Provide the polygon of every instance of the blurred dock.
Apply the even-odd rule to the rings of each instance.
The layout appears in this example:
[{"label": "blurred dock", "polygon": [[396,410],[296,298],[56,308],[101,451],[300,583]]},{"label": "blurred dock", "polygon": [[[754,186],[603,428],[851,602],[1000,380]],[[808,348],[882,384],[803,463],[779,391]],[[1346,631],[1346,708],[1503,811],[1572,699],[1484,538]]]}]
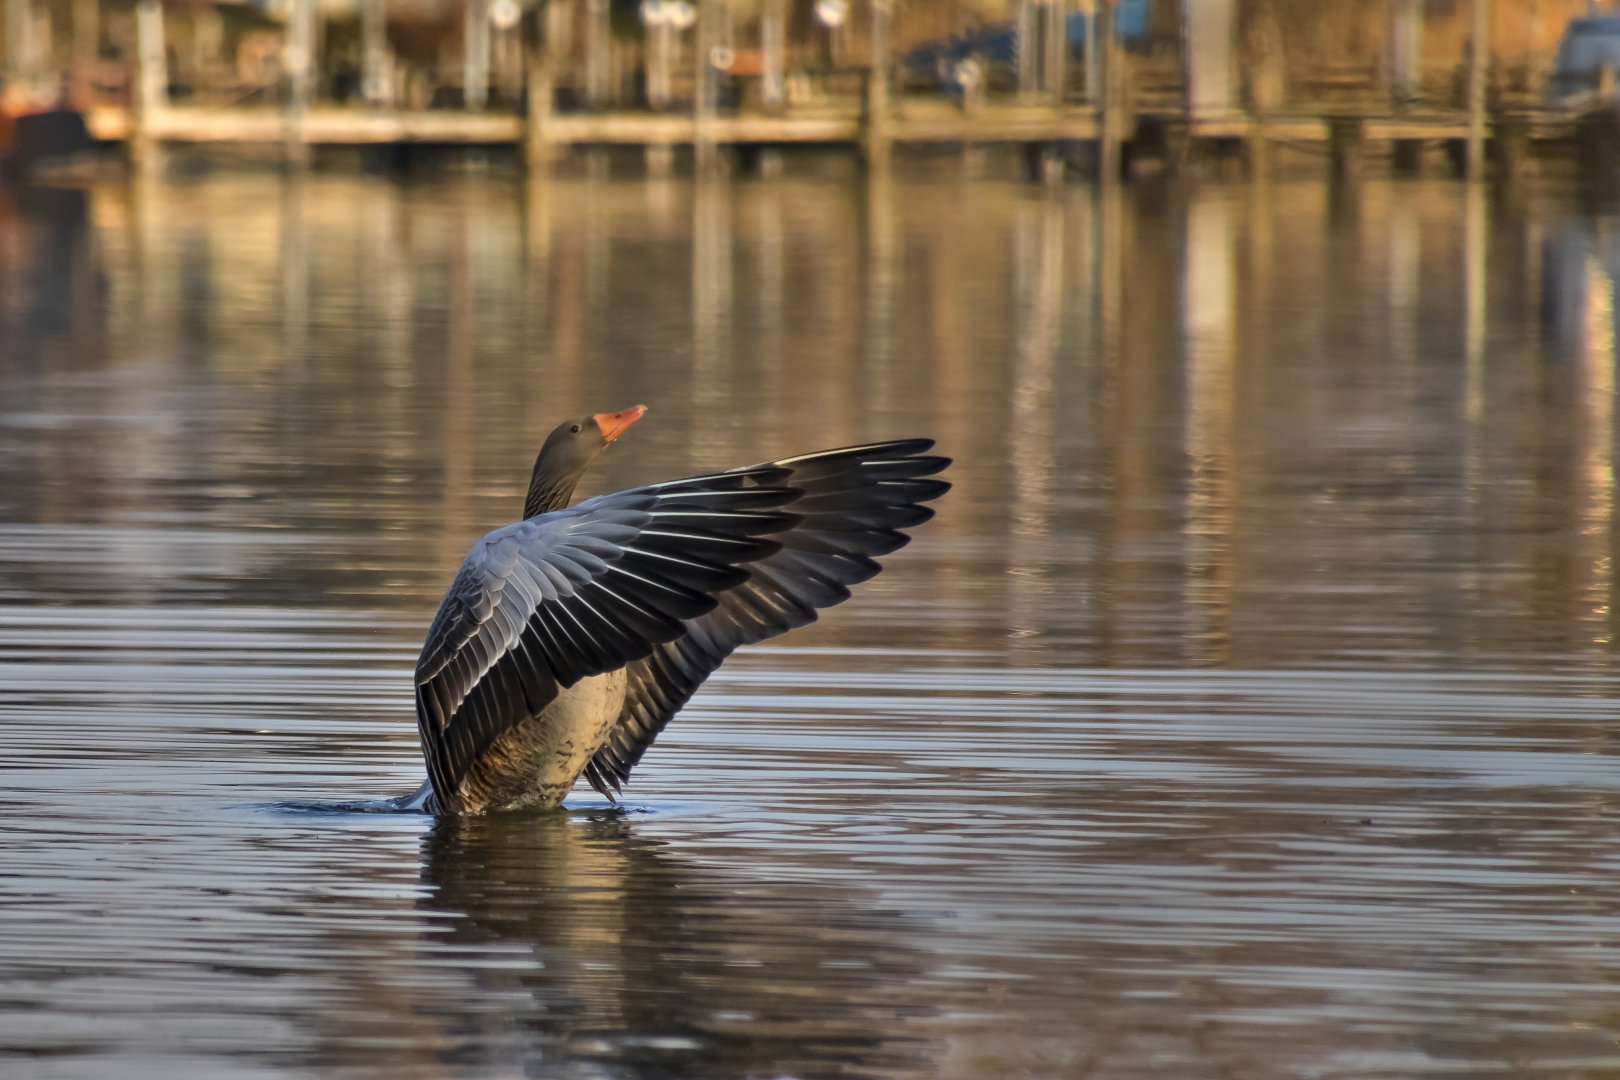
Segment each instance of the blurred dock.
[{"label": "blurred dock", "polygon": [[[71,104],[95,139],[126,144],[140,161],[167,144],[280,144],[296,166],[322,145],[517,146],[530,168],[541,169],[578,146],[641,145],[652,171],[668,170],[674,147],[690,147],[698,169],[715,168],[732,146],[753,150],[810,144],[851,146],[871,168],[886,168],[895,146],[911,144],[1016,144],[1047,180],[1075,167],[1106,175],[1130,175],[1148,163],[1171,172],[1234,160],[1263,172],[1279,147],[1318,147],[1339,173],[1354,174],[1372,153],[1391,153],[1397,168],[1419,169],[1428,151],[1444,148],[1459,174],[1481,175],[1488,161],[1517,174],[1548,146],[1579,147],[1579,113],[1546,105],[1545,88],[1559,37],[1585,3],[1479,0],[1436,14],[1418,0],[1392,0],[1376,18],[1350,3],[1322,4],[1307,35],[1266,3],[1012,0],[999,20],[958,5],[835,0],[647,0],[636,8],[606,0],[441,0],[265,0],[261,7],[137,3],[131,12],[98,0],[2,0],[6,35],[4,109],[10,115]],[[1337,27],[1350,30],[1339,50],[1322,48]]]}]

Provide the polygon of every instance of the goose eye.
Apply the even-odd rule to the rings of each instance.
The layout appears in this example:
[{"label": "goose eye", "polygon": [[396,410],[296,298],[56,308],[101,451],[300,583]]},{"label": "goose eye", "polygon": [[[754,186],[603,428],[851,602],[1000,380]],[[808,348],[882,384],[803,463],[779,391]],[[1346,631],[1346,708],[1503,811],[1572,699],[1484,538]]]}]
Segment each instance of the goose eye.
[{"label": "goose eye", "polygon": [[571,433],[579,433],[581,429],[580,424],[573,424],[570,428]]}]

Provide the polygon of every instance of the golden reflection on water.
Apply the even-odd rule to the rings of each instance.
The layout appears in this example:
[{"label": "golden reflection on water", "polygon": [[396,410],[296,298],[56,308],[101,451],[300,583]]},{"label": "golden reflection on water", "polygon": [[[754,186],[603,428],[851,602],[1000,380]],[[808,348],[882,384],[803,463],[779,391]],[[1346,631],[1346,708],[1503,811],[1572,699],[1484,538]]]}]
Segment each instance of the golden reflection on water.
[{"label": "golden reflection on water", "polygon": [[[76,194],[82,241],[66,256],[69,328],[37,336],[12,297],[18,351],[68,352],[100,381],[83,394],[113,422],[28,428],[50,481],[21,483],[6,513],[40,521],[63,513],[61,487],[76,488],[77,515],[111,521],[203,501],[218,526],[366,529],[393,537],[342,587],[323,566],[321,595],[425,606],[472,536],[511,517],[536,442],[560,416],[645,400],[654,413],[603,465],[601,487],[909,431],[934,434],[958,460],[956,494],[873,599],[879,613],[917,587],[959,598],[963,622],[915,627],[930,642],[1028,652],[1058,645],[1090,663],[1268,664],[1372,648],[1417,654],[1607,648],[1612,524],[1612,285],[1599,238],[1555,198],[1495,204],[1480,185],[1373,181],[1329,194],[1316,182],[1273,181],[1246,187],[1022,187],[982,180],[848,182],[808,172],[778,181],[416,179],[225,174],[164,183],[149,176]],[[37,225],[17,218],[3,230],[17,279],[42,257]],[[56,386],[24,380],[9,395],[19,415],[52,410]],[[1551,555],[1564,529],[1587,539],[1577,585]],[[1579,349],[1546,338],[1574,302],[1588,305]],[[811,633],[830,643],[864,632],[858,615]],[[1592,269],[1542,280],[1542,255],[1584,266]],[[1575,487],[1582,492],[1577,522],[1557,505]],[[1438,538],[1456,528],[1470,538],[1461,548]],[[1552,614],[1580,608],[1580,629]]]}]

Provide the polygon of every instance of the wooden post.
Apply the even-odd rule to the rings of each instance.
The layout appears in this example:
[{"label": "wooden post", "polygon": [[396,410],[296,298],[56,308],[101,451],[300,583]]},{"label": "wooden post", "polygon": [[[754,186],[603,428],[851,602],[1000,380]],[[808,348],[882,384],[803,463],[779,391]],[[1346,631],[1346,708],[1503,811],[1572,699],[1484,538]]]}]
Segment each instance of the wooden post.
[{"label": "wooden post", "polygon": [[610,24],[611,0],[586,0],[585,100],[588,107],[597,110],[605,108],[608,102],[610,66]]},{"label": "wooden post", "polygon": [[490,35],[489,0],[464,0],[464,74],[463,78],[464,106],[471,111],[482,111],[487,103],[489,79]]},{"label": "wooden post", "polygon": [[1018,94],[1020,99],[1026,102],[1034,98],[1039,88],[1039,64],[1040,56],[1038,27],[1042,13],[1036,0],[1018,0],[1015,28],[1015,50]]},{"label": "wooden post", "polygon": [[1107,0],[1084,0],[1086,24],[1084,50],[1085,97],[1088,104],[1096,108],[1103,97],[1103,86],[1101,77],[1102,53],[1099,36],[1102,19],[1100,9],[1105,6]]},{"label": "wooden post", "polygon": [[1121,173],[1121,93],[1123,78],[1123,59],[1115,30],[1113,6],[1109,0],[1099,0],[1094,25],[1097,34],[1101,97],[1097,104],[1099,140],[1099,177],[1105,181],[1117,180]]},{"label": "wooden post", "polygon": [[527,112],[525,128],[525,165],[532,174],[543,174],[551,164],[553,150],[549,129],[553,105],[552,61],[549,52],[551,44],[549,40],[530,53],[527,75]]},{"label": "wooden post", "polygon": [[1393,162],[1395,170],[1399,173],[1415,176],[1421,175],[1423,168],[1424,141],[1416,139],[1400,139],[1393,142]]},{"label": "wooden post", "polygon": [[1486,75],[1490,57],[1490,0],[1472,0],[1473,25],[1470,41],[1469,94],[1468,101],[1467,176],[1469,180],[1481,179],[1484,174],[1486,88]]},{"label": "wooden post", "polygon": [[760,27],[762,69],[761,96],[763,106],[769,112],[779,112],[785,105],[785,23],[784,0],[766,0],[761,16]]},{"label": "wooden post", "polygon": [[296,167],[307,165],[309,154],[308,147],[304,140],[303,122],[311,101],[314,78],[315,0],[290,0],[287,25],[287,46],[285,52],[289,78],[289,96],[286,123],[286,146],[288,163]]},{"label": "wooden post", "polygon": [[362,95],[366,103],[376,108],[389,108],[393,102],[393,76],[391,58],[386,34],[387,0],[362,0]]},{"label": "wooden post", "polygon": [[156,114],[166,107],[168,78],[166,64],[163,11],[159,0],[140,0],[136,8],[136,84],[133,96],[135,123],[131,151],[139,168],[150,168],[156,165],[156,147],[152,132],[152,124]]},{"label": "wooden post", "polygon": [[646,92],[649,106],[655,110],[662,110],[668,107],[671,97],[671,76],[673,65],[677,30],[668,19],[660,19],[648,28],[647,83]]},{"label": "wooden post", "polygon": [[699,178],[706,178],[715,172],[718,159],[714,139],[714,121],[718,106],[719,84],[718,72],[714,65],[715,55],[719,49],[719,0],[697,0],[698,9],[695,35],[696,77],[694,112],[694,171]]},{"label": "wooden post", "polygon": [[1225,116],[1232,111],[1235,68],[1235,47],[1236,6],[1233,0],[1184,0],[1185,40],[1187,48],[1187,107],[1191,119]]},{"label": "wooden post", "polygon": [[1335,117],[1330,122],[1330,153],[1334,180],[1339,181],[1354,181],[1361,176],[1364,158],[1364,121],[1358,117]]},{"label": "wooden post", "polygon": [[889,33],[892,0],[871,0],[871,65],[865,87],[864,118],[864,153],[868,169],[877,173],[887,172],[890,162],[892,143],[889,121]]},{"label": "wooden post", "polygon": [[1391,36],[1391,95],[1395,104],[1401,106],[1413,104],[1420,96],[1422,68],[1422,40],[1424,25],[1425,0],[1393,0]]},{"label": "wooden post", "polygon": [[1043,71],[1046,91],[1054,108],[1060,108],[1064,103],[1067,77],[1066,64],[1068,54],[1067,23],[1069,13],[1067,0],[1050,0],[1044,7],[1047,25]]},{"label": "wooden post", "polygon": [[167,106],[167,75],[163,10],[159,0],[140,0],[136,7],[137,69],[138,83],[136,97],[137,106],[144,119]]}]

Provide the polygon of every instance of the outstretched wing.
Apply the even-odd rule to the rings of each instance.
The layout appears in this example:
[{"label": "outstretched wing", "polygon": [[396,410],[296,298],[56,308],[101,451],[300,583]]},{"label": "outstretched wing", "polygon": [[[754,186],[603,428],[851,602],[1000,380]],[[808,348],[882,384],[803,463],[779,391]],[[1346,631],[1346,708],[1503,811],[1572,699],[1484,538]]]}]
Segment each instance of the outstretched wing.
[{"label": "outstretched wing", "polygon": [[659,642],[646,656],[627,665],[626,702],[616,726],[583,773],[595,789],[612,799],[648,747],[699,686],[734,650],[817,620],[817,611],[848,599],[850,586],[875,576],[882,567],[874,560],[910,542],[903,530],[926,522],[934,512],[921,504],[945,494],[950,483],[929,478],[949,466],[950,458],[926,455],[934,441],[918,439],[831,450],[754,467],[787,473],[782,483],[796,490],[796,497],[781,508],[803,518],[794,528],[774,535],[782,549],[746,566],[747,579],[722,591],[713,610],[684,620],[685,634]]},{"label": "outstretched wing", "polygon": [[772,555],[782,548],[770,535],[790,528],[798,517],[779,509],[799,494],[785,485],[786,471],[766,468],[683,480],[602,496],[493,531],[476,543],[463,563],[430,628],[414,675],[419,729],[430,778],[440,805],[449,805],[471,765],[501,733],[541,711],[564,686],[650,656],[655,646],[686,634],[686,622],[716,609],[716,595],[749,579],[740,564]]}]

